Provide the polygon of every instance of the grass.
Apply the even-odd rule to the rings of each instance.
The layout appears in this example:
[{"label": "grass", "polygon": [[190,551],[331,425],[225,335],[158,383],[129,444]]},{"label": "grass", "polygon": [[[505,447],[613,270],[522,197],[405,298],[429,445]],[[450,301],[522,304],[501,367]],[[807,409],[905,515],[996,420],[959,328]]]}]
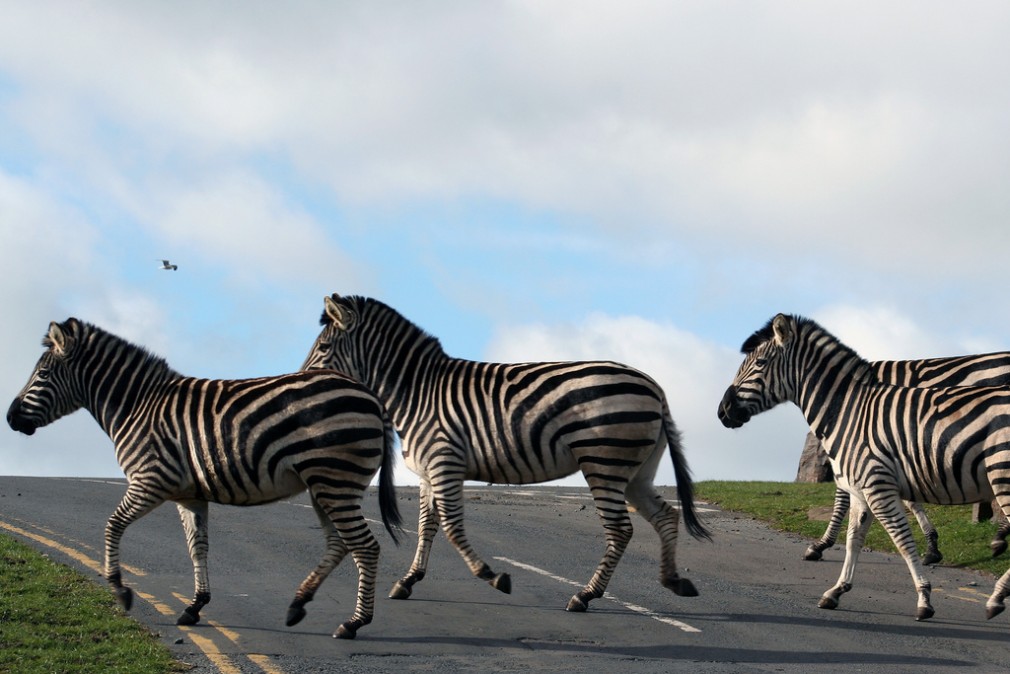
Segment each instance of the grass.
[{"label": "grass", "polygon": [[155,635],[122,612],[109,591],[67,566],[57,564],[25,545],[6,535],[0,535],[0,671],[21,674],[160,674],[182,671],[166,647],[159,643]]},{"label": "grass", "polygon": [[[767,523],[775,529],[799,534],[815,541],[823,535],[828,522],[809,518],[811,508],[832,507],[835,488],[833,483],[738,482],[703,481],[695,484],[696,496],[702,500],[719,505],[723,509],[745,514]],[[971,523],[972,506],[936,506],[928,504],[924,508],[939,533],[939,546],[944,557],[940,565],[972,568],[999,576],[1006,570],[1010,560],[1005,552],[1002,558],[992,558],[989,543],[998,528],[993,522]],[[896,551],[889,537],[878,522],[874,522],[867,536],[865,547],[880,551]],[[921,552],[924,548],[924,539],[914,518],[909,518]],[[844,544],[846,531],[843,525],[837,544]],[[804,550],[798,549],[796,554],[801,555]]]}]

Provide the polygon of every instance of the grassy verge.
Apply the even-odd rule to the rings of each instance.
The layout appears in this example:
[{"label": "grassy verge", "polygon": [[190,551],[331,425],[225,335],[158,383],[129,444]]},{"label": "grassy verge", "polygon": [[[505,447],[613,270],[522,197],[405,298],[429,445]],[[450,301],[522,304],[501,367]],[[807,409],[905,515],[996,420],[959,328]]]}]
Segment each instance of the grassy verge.
[{"label": "grassy verge", "polygon": [[116,604],[112,594],[69,567],[55,563],[9,536],[0,535],[0,672],[16,672],[20,674],[46,674],[63,673],[86,674],[163,674],[181,670],[168,651],[147,629],[123,614]]},{"label": "grassy verge", "polygon": [[[809,518],[809,512],[814,508],[832,506],[835,488],[833,483],[812,484],[806,483],[701,481],[695,484],[696,495],[701,499],[718,505],[722,508],[748,515],[765,522],[777,529],[802,535],[813,541],[820,538],[827,526],[827,522]],[[1009,560],[1006,552],[1002,558],[993,559],[988,545],[996,531],[996,525],[990,522],[975,524],[971,522],[971,506],[935,506],[926,504],[925,508],[939,535],[939,547],[944,556],[942,565],[967,567],[998,575],[1006,571]],[[873,522],[864,546],[879,551],[896,551],[890,539],[879,523]],[[910,518],[921,552],[924,546],[924,540],[914,518]],[[846,531],[844,525],[838,543],[843,545]],[[804,552],[798,548],[797,556]]]}]

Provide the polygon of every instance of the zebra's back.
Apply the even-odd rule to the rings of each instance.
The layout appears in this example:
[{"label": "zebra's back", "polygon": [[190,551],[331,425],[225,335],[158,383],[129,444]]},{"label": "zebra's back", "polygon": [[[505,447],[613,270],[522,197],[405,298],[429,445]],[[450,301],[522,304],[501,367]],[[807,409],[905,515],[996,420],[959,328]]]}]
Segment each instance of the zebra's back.
[{"label": "zebra's back", "polygon": [[554,362],[504,364],[451,360],[439,377],[438,423],[415,425],[422,433],[405,432],[405,455],[409,466],[429,459],[411,455],[411,447],[438,447],[435,436],[442,434],[448,442],[467,448],[467,479],[516,484],[540,482],[570,475],[587,461],[605,465],[638,460],[655,447],[662,433],[664,395],[657,383],[643,373],[619,363],[604,361]]}]

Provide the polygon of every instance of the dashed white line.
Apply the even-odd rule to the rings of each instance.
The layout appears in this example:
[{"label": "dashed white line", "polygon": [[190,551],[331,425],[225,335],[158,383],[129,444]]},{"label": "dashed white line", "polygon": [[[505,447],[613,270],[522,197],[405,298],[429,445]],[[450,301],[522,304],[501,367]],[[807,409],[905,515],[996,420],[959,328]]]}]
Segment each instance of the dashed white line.
[{"label": "dashed white line", "polygon": [[[611,600],[627,609],[641,614],[665,624],[671,625],[687,633],[701,633],[701,630],[683,622],[663,616],[652,610],[642,606],[621,600],[607,591],[602,598]],[[579,587],[584,584],[554,574],[540,568],[505,557],[497,556],[495,559],[551,579],[561,583]]]}]

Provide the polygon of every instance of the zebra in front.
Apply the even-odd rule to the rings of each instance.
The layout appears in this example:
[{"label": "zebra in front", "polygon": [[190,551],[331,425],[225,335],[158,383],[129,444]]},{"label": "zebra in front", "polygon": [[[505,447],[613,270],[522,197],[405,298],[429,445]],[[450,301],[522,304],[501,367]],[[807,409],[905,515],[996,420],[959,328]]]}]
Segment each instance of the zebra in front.
[{"label": "zebra in front", "polygon": [[[908,387],[944,388],[964,386],[1010,386],[1010,352],[995,352],[987,354],[913,360],[877,361],[870,363],[874,376],[883,383]],[[821,559],[823,550],[833,546],[849,509],[849,496],[847,491],[839,487],[836,491],[832,514],[829,524],[822,538],[807,548],[803,559],[812,561]],[[926,538],[927,548],[922,561],[926,565],[938,563],[943,557],[938,546],[938,534],[921,505],[908,500],[905,504],[916,518]],[[1010,524],[1000,511],[995,513],[1000,521],[999,530],[989,545],[994,557],[1003,553],[1007,546],[1006,539],[1010,532]]]},{"label": "zebra in front", "polygon": [[699,539],[711,536],[695,514],[692,482],[679,437],[661,388],[644,373],[610,361],[508,364],[478,362],[448,357],[438,341],[381,301],[360,297],[334,296],[324,298],[323,327],[302,368],[336,368],[367,384],[385,404],[401,437],[406,465],[420,476],[419,536],[415,557],[407,574],[395,584],[389,597],[405,600],[425,574],[432,542],[439,524],[475,576],[507,594],[512,589],[508,573],[495,573],[472,548],[465,535],[462,496],[464,479],[501,484],[528,484],[556,479],[582,470],[605,530],[606,551],[589,583],[569,600],[567,611],[586,611],[589,601],[602,595],[633,533],[628,503],[657,531],[662,544],[661,583],[680,596],[698,594],[690,579],[679,577],[674,560],[680,513],[656,492],[652,483],[665,446],[669,446],[684,521],[690,533]]},{"label": "zebra in front", "polygon": [[[845,560],[838,582],[821,597],[820,608],[835,609],[842,594],[851,590],[855,565],[873,515],[880,521],[906,562],[918,592],[917,619],[924,620],[935,614],[930,601],[931,587],[915,547],[902,499],[936,504],[962,504],[996,499],[1005,514],[1010,514],[1010,387],[912,388],[883,384],[876,379],[871,365],[812,320],[779,314],[743,344],[744,360],[719,405],[718,415],[725,427],[739,428],[756,415],[788,400],[796,404],[827,451],[838,483],[850,493],[851,505]],[[999,578],[986,605],[988,619],[1005,610],[1004,599],[1010,592],[1010,569]]]},{"label": "zebra in front", "polygon": [[117,459],[128,480],[126,493],[108,521],[105,533],[105,576],[125,610],[132,606],[132,591],[121,582],[119,544],[127,526],[167,500],[177,503],[194,568],[195,597],[176,622],[195,625],[210,597],[206,558],[208,546],[208,502],[245,506],[270,503],[308,490],[327,543],[323,560],[299,586],[285,621],[290,626],[300,621],[319,586],[350,550],[359,574],[355,613],[335,631],[334,637],[353,639],[358,628],[372,621],[379,546],[362,514],[361,503],[365,490],[378,470],[380,512],[393,541],[400,519],[392,481],[395,435],[381,403],[362,385],[335,371],[320,371],[244,380],[214,380],[185,377],[172,370],[163,359],[91,324],[72,318],[62,323],[52,322],[42,344],[46,348],[27,383],[8,409],[7,420],[12,429],[27,434],[81,408],[87,409],[114,442]]}]

